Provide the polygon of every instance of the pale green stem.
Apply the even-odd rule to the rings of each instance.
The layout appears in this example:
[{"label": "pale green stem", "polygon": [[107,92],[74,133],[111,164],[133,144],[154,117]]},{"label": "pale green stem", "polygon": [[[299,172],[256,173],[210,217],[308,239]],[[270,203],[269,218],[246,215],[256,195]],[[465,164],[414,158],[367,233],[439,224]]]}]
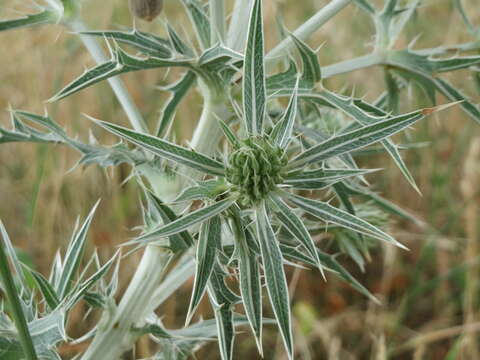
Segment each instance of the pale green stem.
[{"label": "pale green stem", "polygon": [[238,52],[243,52],[246,42],[247,36],[248,26],[251,10],[253,4],[253,0],[236,0],[230,25],[227,37],[227,46],[232,49]]},{"label": "pale green stem", "polygon": [[328,78],[337,75],[350,72],[361,69],[373,66],[380,64],[384,62],[384,56],[376,53],[366,55],[362,56],[330,65],[322,67],[322,78]]},{"label": "pale green stem", "polygon": [[119,305],[115,308],[113,304],[109,314],[107,310],[97,328],[97,332],[94,340],[83,356],[81,360],[113,360],[120,359],[123,352],[131,349],[138,336],[133,330],[134,326],[139,327],[145,324],[146,317],[150,314],[151,308],[149,305],[152,300],[152,295],[159,284],[165,268],[171,256],[161,248],[154,246],[148,246],[136,271],[134,276],[121,300]]},{"label": "pale green stem", "polygon": [[[125,112],[132,126],[137,132],[148,133],[148,129],[141,114],[135,104],[122,81],[117,77],[110,77],[108,81],[118,100]],[[97,41],[97,40],[90,36],[80,35],[80,38],[91,55],[98,64],[108,61],[104,51]],[[87,30],[81,19],[76,19],[67,24],[74,32],[82,32]]]},{"label": "pale green stem", "polygon": [[211,45],[213,45],[219,41],[223,43],[225,39],[226,28],[225,15],[225,7],[224,0],[210,0],[209,3],[210,14],[211,28]]},{"label": "pale green stem", "polygon": [[[339,12],[351,3],[352,0],[334,0],[321,9],[313,16],[293,32],[293,35],[297,38],[303,41],[307,40],[310,36]],[[278,62],[281,59],[294,47],[294,43],[290,36],[279,44],[266,55],[266,61],[267,69],[273,68]]]}]

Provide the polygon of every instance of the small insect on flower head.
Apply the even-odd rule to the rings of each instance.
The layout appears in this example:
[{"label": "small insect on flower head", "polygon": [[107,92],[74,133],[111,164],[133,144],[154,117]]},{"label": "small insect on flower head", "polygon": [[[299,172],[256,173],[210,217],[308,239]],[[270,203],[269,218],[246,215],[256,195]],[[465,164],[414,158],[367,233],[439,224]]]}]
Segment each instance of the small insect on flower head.
[{"label": "small insect on flower head", "polygon": [[162,9],[163,5],[163,0],[129,0],[131,12],[137,17],[147,21],[151,21],[155,19],[160,13]]}]

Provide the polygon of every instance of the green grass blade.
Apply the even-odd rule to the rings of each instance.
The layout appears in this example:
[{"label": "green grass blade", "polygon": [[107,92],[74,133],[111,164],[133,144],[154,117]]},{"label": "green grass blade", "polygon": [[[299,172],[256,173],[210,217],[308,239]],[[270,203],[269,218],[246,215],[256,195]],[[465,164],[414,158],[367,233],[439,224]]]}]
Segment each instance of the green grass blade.
[{"label": "green grass blade", "polygon": [[92,120],[105,129],[143,148],[160,157],[171,160],[179,164],[184,165],[211,175],[224,175],[224,168],[223,164],[204,155],[194,151],[186,149],[180,146],[150,135],[140,133],[121,126],[98,120],[92,119]]},{"label": "green grass blade", "polygon": [[191,226],[201,223],[221,213],[230,207],[235,201],[235,199],[228,198],[212,204],[214,205],[207,206],[192,212],[169,223],[161,226],[159,228],[141,236],[134,240],[126,243],[125,245],[131,245],[149,242],[159,238],[174,235],[186,230]]},{"label": "green grass blade", "polygon": [[36,360],[37,356],[29,330],[17,290],[13,279],[11,273],[4,245],[9,240],[5,239],[6,230],[5,229],[2,222],[0,222],[0,228],[3,240],[0,244],[0,278],[1,278],[8,302],[10,304],[12,316],[16,326],[21,344],[26,358],[28,360]]},{"label": "green grass blade", "polygon": [[329,222],[353,231],[359,233],[384,241],[391,243],[401,248],[406,249],[403,245],[398,242],[392,237],[378,228],[359,218],[347,212],[332,206],[324,202],[306,198],[284,192],[284,193],[291,202],[308,213],[328,223]]},{"label": "green grass blade", "polygon": [[209,279],[215,263],[217,247],[221,240],[221,222],[219,217],[215,216],[208,221],[202,223],[199,234],[198,244],[196,254],[196,268],[194,284],[191,299],[186,318],[186,325],[188,325],[206,290]]},{"label": "green grass blade", "polygon": [[263,130],[263,123],[265,114],[266,98],[265,63],[264,62],[264,42],[263,25],[262,4],[262,0],[255,0],[250,17],[246,47],[243,83],[243,105],[247,131],[251,134],[256,135],[260,135]]},{"label": "green grass blade", "polygon": [[294,358],[293,338],[292,333],[290,303],[288,289],[285,273],[283,266],[283,258],[274,232],[271,226],[267,212],[265,203],[262,203],[255,212],[256,228],[261,250],[261,255],[263,260],[265,281],[271,303],[286,350],[290,359]]}]

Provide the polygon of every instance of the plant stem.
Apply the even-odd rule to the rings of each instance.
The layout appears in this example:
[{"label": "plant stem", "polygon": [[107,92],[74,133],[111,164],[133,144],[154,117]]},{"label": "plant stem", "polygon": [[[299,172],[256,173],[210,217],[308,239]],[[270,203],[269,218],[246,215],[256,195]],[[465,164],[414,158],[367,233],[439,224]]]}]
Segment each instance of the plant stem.
[{"label": "plant stem", "polygon": [[384,61],[385,56],[377,53],[370,54],[347,60],[323,67],[322,68],[322,78],[328,78],[337,75],[373,66],[380,64]]},{"label": "plant stem", "polygon": [[238,52],[243,52],[247,37],[248,26],[247,25],[249,21],[251,9],[253,4],[253,0],[236,0],[233,12],[232,19],[230,23],[229,29],[227,37],[227,45],[232,49]]},{"label": "plant stem", "polygon": [[[307,40],[310,36],[345,7],[350,4],[352,0],[334,0],[321,9],[313,16],[293,32],[294,36],[303,41]],[[266,61],[267,69],[270,69],[275,66],[280,59],[294,46],[294,43],[290,36],[279,44],[266,55]]]},{"label": "plant stem", "polygon": [[223,43],[225,36],[226,29],[225,16],[225,7],[224,0],[210,0],[209,3],[210,14],[211,28],[211,45],[213,45],[219,41]]},{"label": "plant stem", "polygon": [[85,354],[83,355],[82,360],[114,360],[119,359],[122,353],[130,349],[138,337],[132,331],[133,326],[143,326],[146,318],[149,314],[151,297],[159,283],[163,274],[164,270],[170,259],[170,254],[166,253],[162,248],[155,246],[148,246],[136,271],[134,276],[129,285],[118,306],[113,308],[110,314],[104,313],[102,320],[97,329],[97,333],[92,343]]},{"label": "plant stem", "polygon": [[[11,311],[14,322],[17,329],[21,345],[25,356],[27,360],[36,360],[37,356],[24,314],[14,281],[11,274],[7,257],[4,248],[3,242],[0,240],[0,277],[2,281],[8,303],[11,307]],[[3,225],[0,221],[0,227],[3,230]],[[2,231],[3,234],[7,232]]]},{"label": "plant stem", "polygon": [[[122,81],[117,77],[110,77],[108,81],[118,100],[125,112],[132,126],[137,132],[148,133],[148,129],[141,114],[136,106]],[[104,63],[108,60],[103,50],[96,40],[90,36],[82,35],[78,35],[91,55],[98,64]],[[87,30],[83,22],[79,19],[75,19],[67,24],[74,32],[82,32]]]}]

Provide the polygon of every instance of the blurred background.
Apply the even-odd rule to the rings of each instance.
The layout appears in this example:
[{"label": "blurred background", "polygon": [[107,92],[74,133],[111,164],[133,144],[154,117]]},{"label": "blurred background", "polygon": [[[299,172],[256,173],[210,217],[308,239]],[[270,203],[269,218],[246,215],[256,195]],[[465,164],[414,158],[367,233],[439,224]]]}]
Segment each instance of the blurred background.
[{"label": "blurred background", "polygon": [[[395,237],[411,249],[407,252],[390,246],[376,248],[364,274],[349,260],[341,261],[365,286],[383,301],[380,307],[332,277],[325,284],[318,272],[306,270],[289,270],[295,320],[297,359],[478,359],[480,320],[478,313],[479,240],[480,127],[458,109],[453,108],[420,123],[409,135],[413,143],[428,143],[403,154],[424,196],[419,196],[406,182],[391,160],[383,155],[372,155],[365,159],[365,164],[386,169],[372,178],[376,190],[388,199],[409,210],[426,224],[422,227],[393,218],[389,228]],[[79,156],[72,150],[58,146],[23,144],[7,144],[0,147],[0,216],[16,246],[21,247],[25,260],[45,275],[58,248],[64,250],[77,216],[84,216],[99,197],[102,201],[90,233],[90,250],[96,247],[105,258],[116,250],[116,246],[135,234],[131,229],[141,223],[137,186],[132,182],[123,183],[130,171],[127,166],[105,171],[97,167],[74,167]],[[57,103],[46,103],[48,98],[94,63],[77,39],[60,26],[47,26],[0,34],[0,123],[5,126],[9,121],[8,107],[39,113],[46,111],[70,133],[86,140],[91,124],[82,114],[126,125],[127,120],[105,81]],[[325,65],[370,52],[374,29],[370,19],[352,4],[320,30],[309,42],[314,49],[324,43],[319,53],[321,64]],[[416,47],[429,47],[471,41],[452,0],[426,0],[398,46],[403,47],[419,34]],[[166,94],[156,88],[177,75],[156,70],[123,75],[123,79],[149,124],[153,127]],[[329,1],[323,0],[265,0],[267,44],[271,48],[277,39],[274,15],[278,7],[283,8],[286,26],[292,30]],[[92,29],[125,28],[133,26],[126,1],[85,1],[84,17]],[[324,86],[334,90],[354,87],[356,94],[372,102],[384,89],[382,70],[373,68],[329,79]],[[177,114],[176,129],[179,139],[188,139],[200,111],[199,95],[192,92]],[[167,0],[163,17],[151,24],[136,23],[140,29],[163,35],[165,17],[180,29],[190,26],[178,1]],[[192,284],[187,285],[160,310],[168,327],[182,325]],[[267,328],[265,332],[265,359],[283,359],[284,355],[275,329]],[[246,332],[237,338],[234,358],[258,359],[253,339]],[[4,0],[0,2],[0,19],[17,17],[20,11],[28,11],[24,1]],[[479,103],[479,93],[467,73],[457,72],[450,79]],[[68,327],[69,336],[81,336],[92,325],[83,320],[83,309],[78,308]],[[121,280],[124,287],[127,283],[142,253],[135,253],[123,261]],[[480,25],[480,9],[478,0],[463,0],[473,24]],[[146,339],[141,339],[132,358],[147,357],[155,347]],[[413,91],[404,101],[404,112],[427,103]],[[219,359],[215,343],[197,353],[197,359]],[[116,139],[97,128],[91,129],[101,143],[114,144]],[[86,345],[81,344],[74,348],[63,348],[62,353],[66,359]],[[210,308],[205,303],[202,312],[209,317]]]}]

